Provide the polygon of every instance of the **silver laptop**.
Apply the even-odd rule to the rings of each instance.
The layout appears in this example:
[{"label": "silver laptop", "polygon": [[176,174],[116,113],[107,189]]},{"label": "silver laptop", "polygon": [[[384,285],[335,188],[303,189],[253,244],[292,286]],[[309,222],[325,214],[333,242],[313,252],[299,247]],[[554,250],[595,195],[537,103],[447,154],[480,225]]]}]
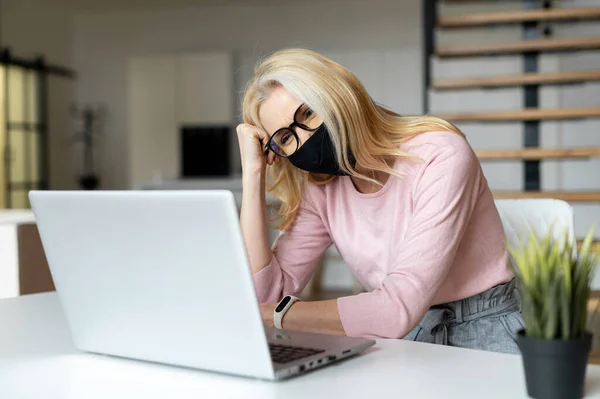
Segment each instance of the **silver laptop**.
[{"label": "silver laptop", "polygon": [[32,191],[29,196],[55,285],[76,347],[84,351],[270,380],[276,380],[307,372],[361,352],[375,343],[371,340],[264,328],[240,229],[237,206],[231,191],[197,191]]}]

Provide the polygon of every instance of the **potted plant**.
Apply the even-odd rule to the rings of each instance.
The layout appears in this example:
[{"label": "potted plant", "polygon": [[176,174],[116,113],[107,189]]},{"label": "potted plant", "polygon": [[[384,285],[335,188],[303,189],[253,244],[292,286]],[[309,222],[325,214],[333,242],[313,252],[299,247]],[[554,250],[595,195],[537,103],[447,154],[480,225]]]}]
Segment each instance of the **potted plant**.
[{"label": "potted plant", "polygon": [[592,344],[592,334],[587,330],[588,306],[592,280],[600,255],[592,251],[593,229],[588,232],[579,251],[575,248],[568,232],[555,236],[550,228],[548,233],[540,237],[533,231],[526,244],[522,243],[516,248],[508,248],[514,259],[512,266],[522,303],[522,311],[525,328],[517,333],[517,342],[522,355],[527,391],[530,397],[538,399],[578,399],[584,396],[584,385],[588,359]]}]

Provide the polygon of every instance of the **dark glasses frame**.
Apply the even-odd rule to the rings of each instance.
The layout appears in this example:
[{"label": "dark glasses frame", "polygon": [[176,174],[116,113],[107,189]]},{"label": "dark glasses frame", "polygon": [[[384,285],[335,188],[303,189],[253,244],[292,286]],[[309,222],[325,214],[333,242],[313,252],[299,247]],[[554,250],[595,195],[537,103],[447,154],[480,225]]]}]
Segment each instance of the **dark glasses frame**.
[{"label": "dark glasses frame", "polygon": [[[289,126],[280,128],[273,133],[269,138],[267,142],[264,147],[264,152],[266,156],[269,150],[273,151],[277,156],[285,158],[289,157],[297,151],[299,147],[300,140],[297,134],[293,128],[298,127],[303,130],[311,132],[316,131],[322,124],[314,128],[311,128],[301,123],[297,122],[298,118],[298,114],[302,109],[306,105],[303,102],[296,110],[294,114],[294,120]],[[281,154],[274,150],[273,145],[274,138],[283,131],[287,131],[292,133],[296,140],[296,147],[292,153],[288,155]]]}]

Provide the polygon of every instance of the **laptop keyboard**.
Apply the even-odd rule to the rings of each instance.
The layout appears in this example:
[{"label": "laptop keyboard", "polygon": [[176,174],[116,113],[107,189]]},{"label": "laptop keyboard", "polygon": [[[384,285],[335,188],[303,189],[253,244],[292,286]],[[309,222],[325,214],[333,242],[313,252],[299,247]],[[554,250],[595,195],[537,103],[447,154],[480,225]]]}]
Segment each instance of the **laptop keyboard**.
[{"label": "laptop keyboard", "polygon": [[286,363],[306,357],[316,354],[324,352],[324,350],[290,346],[273,344],[269,343],[269,347],[272,360],[277,363]]}]

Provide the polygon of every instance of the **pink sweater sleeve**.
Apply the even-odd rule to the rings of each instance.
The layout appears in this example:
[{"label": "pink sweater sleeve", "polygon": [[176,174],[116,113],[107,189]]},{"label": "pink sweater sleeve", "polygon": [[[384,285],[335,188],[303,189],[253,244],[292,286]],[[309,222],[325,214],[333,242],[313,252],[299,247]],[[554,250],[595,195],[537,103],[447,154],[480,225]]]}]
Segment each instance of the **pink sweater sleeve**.
[{"label": "pink sweater sleeve", "polygon": [[477,158],[465,142],[465,147],[453,148],[434,148],[427,158],[426,164],[413,183],[413,208],[409,222],[406,237],[395,249],[395,258],[390,259],[389,271],[379,288],[371,292],[338,298],[338,309],[343,327],[348,336],[367,337],[402,338],[418,324],[432,303],[451,266],[479,194],[482,176]]},{"label": "pink sweater sleeve", "polygon": [[290,229],[281,232],[273,244],[272,252],[273,256],[269,265],[253,275],[255,289],[260,303],[272,303],[277,302],[285,295],[295,295],[304,288],[318,264],[323,253],[332,243],[329,233],[323,222],[319,213],[306,195],[302,201],[297,217]]}]

